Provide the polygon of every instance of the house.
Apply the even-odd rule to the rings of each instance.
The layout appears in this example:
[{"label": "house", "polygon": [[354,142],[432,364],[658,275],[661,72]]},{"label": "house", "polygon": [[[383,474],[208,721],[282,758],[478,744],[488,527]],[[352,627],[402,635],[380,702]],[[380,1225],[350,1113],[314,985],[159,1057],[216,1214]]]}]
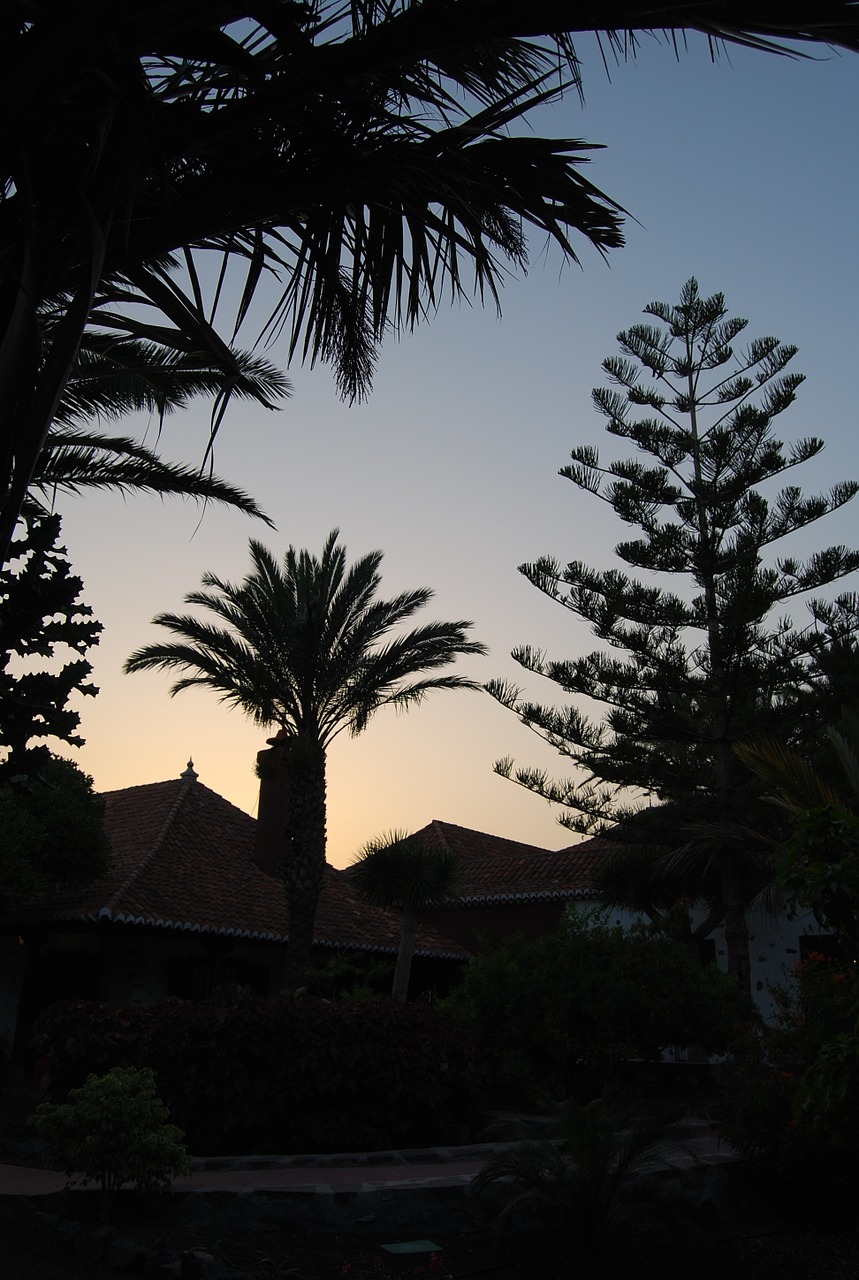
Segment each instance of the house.
[{"label": "house", "polygon": [[420,919],[472,952],[483,941],[493,945],[518,932],[527,940],[554,931],[570,903],[595,906],[597,897],[591,883],[594,866],[612,845],[604,839],[594,839],[556,852],[436,820],[415,833],[415,838],[430,847],[456,854],[459,865],[459,883],[456,902],[424,911]]},{"label": "house", "polygon": [[[10,1052],[39,1010],[59,999],[74,997],[146,1004],[170,995],[201,999],[217,988],[237,982],[269,996],[282,990],[288,927],[286,902],[275,870],[282,855],[284,779],[262,769],[258,821],[202,784],[190,763],[179,778],[106,793],[106,826],[113,853],[110,875],[80,891],[55,896],[16,921],[15,932],[0,937],[0,1046]],[[423,913],[412,974],[414,990],[443,989],[478,946],[518,934],[530,939],[554,930],[569,905],[600,906],[592,881],[595,866],[613,847],[603,836],[555,852],[437,820],[415,833],[430,845],[458,854],[461,874],[458,900]],[[396,956],[401,928],[397,916],[364,904],[350,882],[349,872],[327,866],[315,926],[315,949],[320,956],[338,951]],[[773,921],[762,913],[750,915],[752,983],[763,1011],[768,1012],[768,984],[781,979],[786,964],[823,945],[812,915]],[[712,935],[714,957],[724,965],[724,938],[718,929]],[[611,913],[619,925],[630,924],[632,917]]]},{"label": "house", "polygon": [[[596,837],[554,852],[439,821],[434,821],[414,834],[429,846],[457,853],[460,866],[460,887],[457,902],[422,912],[421,921],[472,952],[484,943],[494,945],[517,933],[528,939],[553,931],[569,905],[598,910],[601,902],[592,881],[596,867],[616,846],[608,837]],[[830,952],[832,939],[822,934],[812,912],[772,916],[764,910],[748,911],[752,992],[765,1017],[775,1010],[769,993],[772,985],[782,983],[794,964],[812,951]],[[728,967],[723,927],[719,926],[708,935],[709,953],[722,968]],[[637,919],[632,913],[612,910],[608,921],[627,928]],[[704,909],[693,913],[694,925],[704,919]]]},{"label": "house", "polygon": [[[60,999],[71,997],[147,1004],[169,995],[201,999],[219,987],[238,982],[268,996],[281,991],[289,922],[281,883],[258,865],[267,860],[265,842],[277,824],[259,822],[201,783],[191,763],[179,778],[106,793],[105,825],[113,852],[110,874],[79,891],[55,896],[16,920],[16,932],[0,938],[0,1035],[9,1053],[39,1010]],[[327,866],[316,919],[315,948],[321,957],[333,950],[397,956],[400,931],[398,916],[366,905],[343,874]],[[426,926],[419,933],[413,975],[417,991],[446,980],[468,956],[465,949]]]}]

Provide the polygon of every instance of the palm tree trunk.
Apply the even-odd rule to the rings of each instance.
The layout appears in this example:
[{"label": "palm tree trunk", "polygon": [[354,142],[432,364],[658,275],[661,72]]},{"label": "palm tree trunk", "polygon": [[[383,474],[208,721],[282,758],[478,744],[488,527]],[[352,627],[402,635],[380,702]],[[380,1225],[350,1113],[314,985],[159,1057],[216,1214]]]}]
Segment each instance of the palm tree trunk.
[{"label": "palm tree trunk", "polygon": [[304,985],[311,958],[316,912],[324,875],[326,844],[326,795],[325,750],[318,742],[299,737],[290,741],[285,763],[289,770],[289,802],[285,820],[286,851],[279,869],[284,885],[289,917],[289,942],[286,971],[287,984],[292,990]]},{"label": "palm tree trunk", "polygon": [[401,932],[400,943],[392,989],[392,997],[401,1001],[405,1001],[407,997],[413,954],[415,949],[417,920],[415,912],[407,908],[403,908],[401,918]]}]

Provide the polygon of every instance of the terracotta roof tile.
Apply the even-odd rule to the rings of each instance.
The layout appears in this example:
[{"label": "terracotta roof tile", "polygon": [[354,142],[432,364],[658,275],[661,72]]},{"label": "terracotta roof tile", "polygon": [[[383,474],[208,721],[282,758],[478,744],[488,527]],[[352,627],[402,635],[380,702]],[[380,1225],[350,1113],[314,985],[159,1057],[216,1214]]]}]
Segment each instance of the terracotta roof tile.
[{"label": "terracotta roof tile", "polygon": [[546,900],[560,898],[588,898],[596,896],[592,886],[592,876],[595,865],[611,846],[611,842],[599,837],[558,851],[552,851],[435,820],[415,834],[431,846],[445,848],[460,855],[461,881],[459,900],[463,903]]},{"label": "terracotta roof tile", "polygon": [[[38,906],[38,919],[92,920],[103,919],[188,931],[214,933],[285,942],[288,934],[287,910],[280,882],[259,870],[253,862],[256,820],[193,778],[183,778],[105,793],[105,824],[113,853],[110,875],[78,892],[59,896]],[[400,929],[398,917],[363,903],[344,874],[327,865],[316,919],[315,938],[317,945],[390,952],[398,950]],[[452,941],[426,928],[419,931],[417,954],[464,958],[469,954]]]}]

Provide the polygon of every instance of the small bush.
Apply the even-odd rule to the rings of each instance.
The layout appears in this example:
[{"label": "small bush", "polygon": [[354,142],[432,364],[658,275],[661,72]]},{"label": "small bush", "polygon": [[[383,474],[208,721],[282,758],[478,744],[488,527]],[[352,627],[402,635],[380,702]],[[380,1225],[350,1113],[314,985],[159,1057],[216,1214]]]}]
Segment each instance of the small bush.
[{"label": "small bush", "polygon": [[83,1087],[71,1091],[65,1104],[42,1103],[30,1119],[40,1136],[49,1144],[48,1159],[63,1168],[70,1183],[99,1183],[105,1200],[105,1217],[112,1194],[128,1183],[141,1192],[169,1191],[171,1178],[188,1172],[188,1157],[180,1129],[168,1123],[168,1111],[157,1097],[155,1076],[149,1068],[115,1068],[103,1076],[90,1075]]}]

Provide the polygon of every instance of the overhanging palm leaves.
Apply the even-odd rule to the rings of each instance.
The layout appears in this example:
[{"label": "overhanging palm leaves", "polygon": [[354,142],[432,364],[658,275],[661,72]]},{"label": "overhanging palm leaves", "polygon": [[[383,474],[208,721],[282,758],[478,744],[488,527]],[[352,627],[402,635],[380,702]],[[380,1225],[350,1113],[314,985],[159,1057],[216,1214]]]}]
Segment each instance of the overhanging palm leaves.
[{"label": "overhanging palm leaves", "polygon": [[[292,2],[252,9],[230,0],[183,0],[169,11],[154,0],[119,7],[89,0],[70,7],[9,0],[0,17],[0,104],[5,132],[0,154],[0,414],[7,435],[0,454],[1,557],[85,332],[97,330],[168,341],[206,355],[223,373],[221,410],[238,371],[216,315],[224,277],[207,300],[198,275],[198,255],[211,252],[244,273],[232,332],[247,315],[264,274],[278,281],[269,328],[286,330],[290,352],[332,361],[346,395],[367,389],[377,345],[390,326],[414,324],[437,306],[445,291],[497,297],[505,260],[525,264],[525,230],[548,236],[570,257],[579,233],[602,251],[621,243],[618,207],[580,175],[588,143],[509,136],[508,129],[559,84],[580,82],[572,33],[602,30],[621,57],[636,52],[636,31],[697,29],[711,38],[771,49],[791,40],[830,42],[857,49],[859,14],[850,0],[834,0],[823,6],[722,3],[631,10],[596,7],[582,17],[564,0],[458,0],[454,19],[448,0]],[[39,324],[44,305],[56,307],[60,318],[48,351]]]},{"label": "overhanging palm leaves", "polygon": [[290,547],[281,564],[257,541],[250,542],[252,570],[241,584],[232,584],[209,572],[203,579],[203,590],[189,593],[185,602],[205,611],[205,615],[161,613],[153,620],[174,638],[138,649],[126,662],[126,671],[165,670],[180,673],[170,692],[196,687],[211,689],[223,702],[239,708],[259,726],[279,725],[277,748],[290,775],[290,812],[284,818],[291,853],[282,868],[290,913],[290,952],[296,967],[307,966],[325,855],[325,753],[332,740],[344,730],[358,735],[381,706],[408,708],[435,689],[478,689],[470,678],[441,672],[459,656],[485,653],[484,646],[468,638],[469,621],[429,623],[405,632],[400,628],[433,597],[427,587],[379,600],[381,551],[373,551],[349,565],[335,529],[326,540],[321,557]]},{"label": "overhanging palm leaves", "polygon": [[273,523],[251,496],[205,469],[193,468],[165,461],[154,452],[131,438],[105,435],[95,431],[53,429],[49,435],[30,485],[29,495],[51,502],[56,492],[77,493],[92,489],[116,489],[123,493],[142,492],[191,497],[201,501],[223,503],[262,520],[271,528]]},{"label": "overhanging palm leaves", "polygon": [[[127,437],[106,435],[91,428],[92,420],[111,421],[133,412],[155,415],[160,426],[166,416],[183,408],[199,395],[214,396],[216,405],[223,386],[223,371],[199,353],[188,353],[155,342],[87,333],[56,411],[52,426],[28,486],[30,495],[51,501],[57,492],[79,493],[93,488],[114,488],[124,492],[148,492],[189,496],[198,500],[224,503],[272,524],[250,496],[216,476],[207,465],[196,468],[165,462],[151,449]],[[280,371],[264,359],[236,350],[233,394],[273,406],[290,392],[289,384]],[[49,335],[57,323],[56,313],[45,317],[45,334]]]},{"label": "overhanging palm leaves", "polygon": [[793,814],[824,805],[839,805],[845,808],[859,809],[859,715],[846,709],[843,713],[842,726],[829,728],[826,735],[841,768],[841,777],[826,776],[808,760],[784,743],[774,738],[765,738],[735,746],[735,753],[754,773],[775,790],[775,796],[769,797]]}]

